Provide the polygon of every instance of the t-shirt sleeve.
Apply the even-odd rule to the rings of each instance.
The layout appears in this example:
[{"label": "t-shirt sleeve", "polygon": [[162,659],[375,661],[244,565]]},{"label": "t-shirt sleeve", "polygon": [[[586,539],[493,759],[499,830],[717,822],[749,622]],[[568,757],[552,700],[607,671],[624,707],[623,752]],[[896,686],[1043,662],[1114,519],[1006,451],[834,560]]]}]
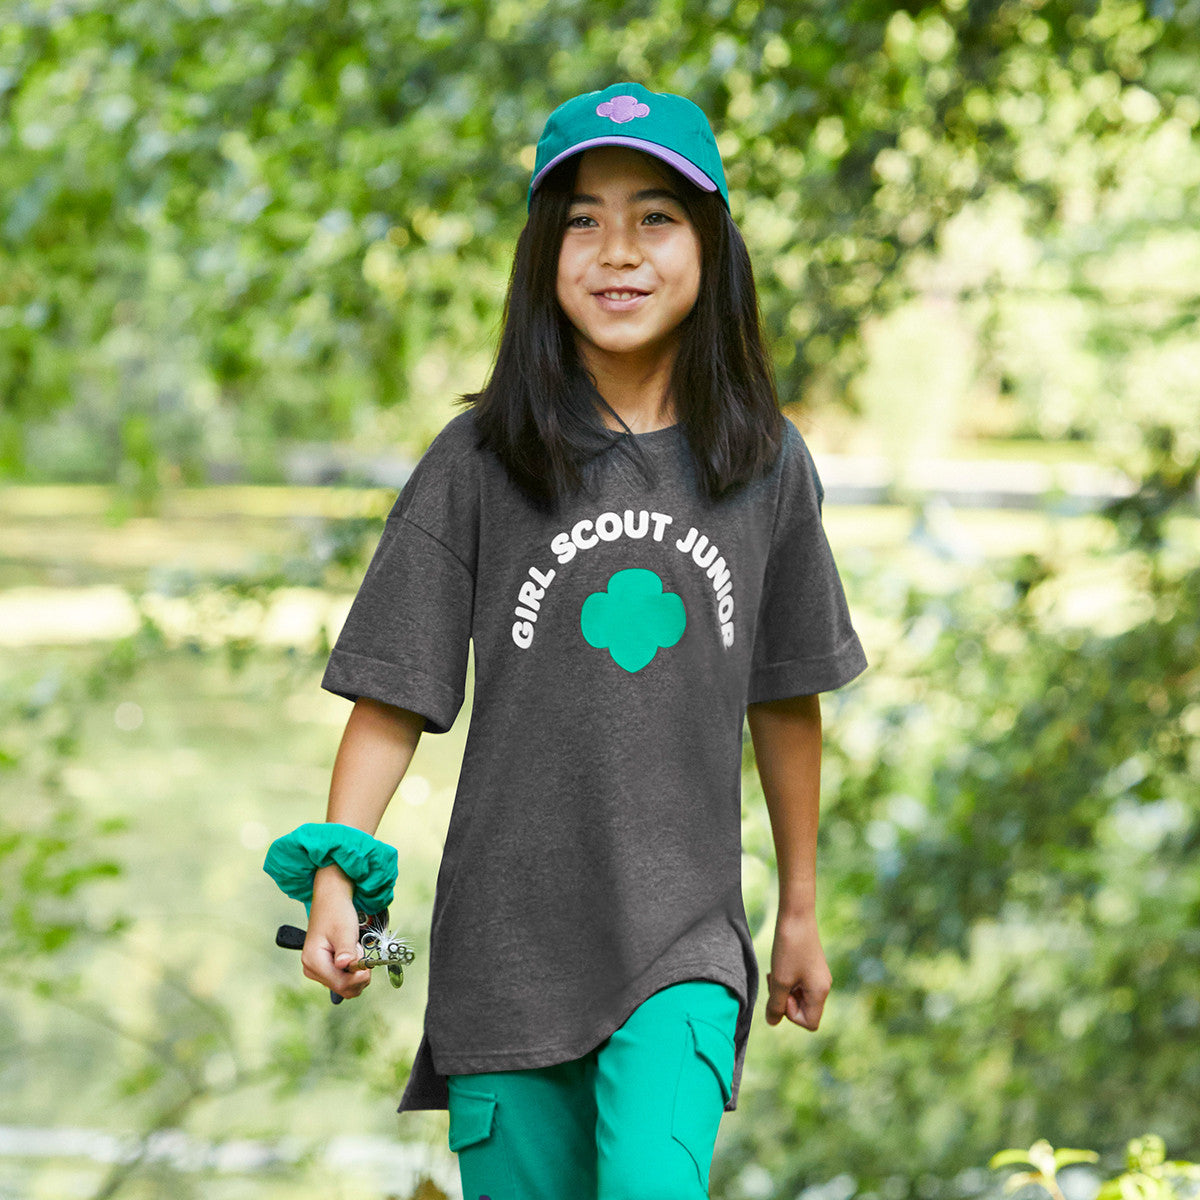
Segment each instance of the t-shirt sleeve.
[{"label": "t-shirt sleeve", "polygon": [[365,696],[424,715],[426,732],[443,733],[450,729],[463,702],[473,610],[477,513],[471,486],[474,475],[471,463],[451,454],[436,441],[409,477],[388,518],[384,530],[330,657],[320,686],[352,701]]},{"label": "t-shirt sleeve", "polygon": [[866,668],[866,657],[850,617],[841,581],[821,523],[823,493],[814,462],[797,430],[788,421],[788,440],[783,451],[779,495],[766,566],[755,635],[747,704],[833,690],[851,681]]}]

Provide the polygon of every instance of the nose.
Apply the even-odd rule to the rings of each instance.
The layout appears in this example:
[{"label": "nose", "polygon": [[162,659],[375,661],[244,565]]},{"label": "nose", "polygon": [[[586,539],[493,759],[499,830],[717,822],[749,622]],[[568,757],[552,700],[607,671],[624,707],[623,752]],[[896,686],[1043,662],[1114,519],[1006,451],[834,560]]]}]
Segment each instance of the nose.
[{"label": "nose", "polygon": [[607,267],[637,266],[642,258],[636,237],[623,223],[615,222],[607,227],[600,249],[600,265]]}]

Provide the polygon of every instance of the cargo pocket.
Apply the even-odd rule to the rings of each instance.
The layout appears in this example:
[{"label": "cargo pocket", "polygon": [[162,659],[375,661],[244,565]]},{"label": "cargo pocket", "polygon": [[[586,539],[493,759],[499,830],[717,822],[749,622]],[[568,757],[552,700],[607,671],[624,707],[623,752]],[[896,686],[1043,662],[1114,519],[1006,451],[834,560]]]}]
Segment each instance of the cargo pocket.
[{"label": "cargo pocket", "polygon": [[455,1152],[483,1141],[491,1136],[496,1105],[496,1097],[491,1094],[471,1091],[453,1085],[449,1106],[449,1149]]},{"label": "cargo pocket", "polygon": [[496,1093],[464,1086],[461,1080],[472,1076],[448,1076],[449,1149],[457,1154],[464,1197],[486,1197],[490,1200],[518,1200],[513,1183],[513,1175],[501,1122],[497,1115],[498,1099]]},{"label": "cargo pocket", "polygon": [[672,1123],[672,1137],[686,1149],[696,1166],[702,1185],[707,1189],[712,1156],[724,1106],[731,1097],[735,1050],[733,1041],[720,1027],[701,1017],[687,1015],[688,1033],[675,1096]]}]

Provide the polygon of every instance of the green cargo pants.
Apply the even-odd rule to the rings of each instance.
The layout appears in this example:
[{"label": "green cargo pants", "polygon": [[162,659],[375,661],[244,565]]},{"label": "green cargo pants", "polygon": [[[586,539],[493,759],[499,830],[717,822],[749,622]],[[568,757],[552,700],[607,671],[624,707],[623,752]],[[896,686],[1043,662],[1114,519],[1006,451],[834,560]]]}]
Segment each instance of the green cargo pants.
[{"label": "green cargo pants", "polygon": [[731,1091],[739,1000],[731,988],[708,980],[689,980],[663,989],[649,997],[611,1036],[582,1058],[550,1067],[449,1077],[449,1145],[458,1155],[464,1200],[704,1200],[708,1195],[708,1177],[721,1116]]}]

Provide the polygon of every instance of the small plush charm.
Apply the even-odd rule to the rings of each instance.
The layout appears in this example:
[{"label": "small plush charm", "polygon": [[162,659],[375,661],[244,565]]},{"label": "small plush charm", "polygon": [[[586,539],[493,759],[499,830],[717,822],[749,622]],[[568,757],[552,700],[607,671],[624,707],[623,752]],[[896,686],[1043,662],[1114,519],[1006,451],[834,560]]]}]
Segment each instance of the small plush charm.
[{"label": "small plush charm", "polygon": [[414,953],[406,939],[396,934],[389,928],[388,913],[386,909],[381,913],[368,916],[360,913],[360,944],[363,949],[364,957],[352,966],[356,969],[369,969],[379,966],[387,966],[389,981],[393,987],[400,988],[404,982],[403,967],[413,961]]}]

